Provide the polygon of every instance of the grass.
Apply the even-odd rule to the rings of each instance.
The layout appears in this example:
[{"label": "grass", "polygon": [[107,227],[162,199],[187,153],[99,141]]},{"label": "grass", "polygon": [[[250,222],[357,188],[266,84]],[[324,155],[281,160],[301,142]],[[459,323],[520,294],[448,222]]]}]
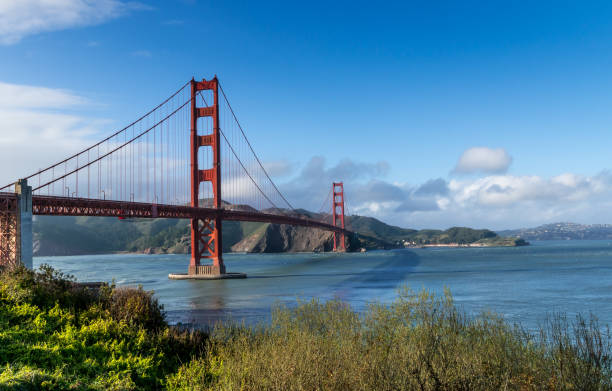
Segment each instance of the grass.
[{"label": "grass", "polygon": [[94,291],[78,286],[68,277],[46,268],[36,273],[21,268],[0,273],[0,389],[85,389],[256,390],[612,390],[610,335],[593,317],[570,321],[562,314],[551,316],[537,333],[529,333],[492,313],[470,318],[457,309],[449,292],[440,297],[425,291],[416,293],[404,288],[392,304],[372,304],[360,315],[340,301],[320,302],[316,300],[301,302],[291,308],[279,306],[274,309],[271,322],[253,328],[228,323],[218,325],[208,334],[183,330],[166,325],[162,309],[151,294],[140,289],[109,287]]}]

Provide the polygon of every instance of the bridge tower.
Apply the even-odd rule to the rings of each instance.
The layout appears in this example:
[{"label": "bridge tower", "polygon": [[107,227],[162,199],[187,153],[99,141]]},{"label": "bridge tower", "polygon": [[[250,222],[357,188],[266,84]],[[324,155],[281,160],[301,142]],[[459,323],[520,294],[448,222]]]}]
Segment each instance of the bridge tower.
[{"label": "bridge tower", "polygon": [[[332,201],[332,209],[333,220],[332,225],[339,226],[343,229],[345,228],[344,197],[343,182],[333,182],[332,189],[333,196]],[[344,232],[338,233],[334,231],[333,236],[333,251],[346,252],[345,241],[345,236]]]},{"label": "bridge tower", "polygon": [[[208,81],[204,79],[200,82],[191,79],[191,123],[190,146],[191,190],[191,207],[199,207],[199,190],[201,182],[211,182],[213,194],[213,208],[221,209],[221,178],[220,155],[219,104],[218,94],[219,84],[216,76]],[[222,257],[222,222],[221,215],[217,214],[214,218],[191,218],[191,256],[188,275],[220,275],[225,274],[225,268]],[[198,163],[198,152],[200,147],[212,147],[212,167],[200,170]],[[196,98],[199,91],[210,90],[213,94],[213,105],[206,107],[197,107]],[[212,134],[198,135],[198,120],[202,117],[211,117],[213,124]],[[201,259],[212,259],[212,265],[201,265]]]},{"label": "bridge tower", "polygon": [[27,180],[21,179],[15,185],[15,194],[0,198],[0,266],[7,266],[16,265],[20,263],[32,270],[32,256],[33,252],[32,231],[32,188],[28,185]]}]

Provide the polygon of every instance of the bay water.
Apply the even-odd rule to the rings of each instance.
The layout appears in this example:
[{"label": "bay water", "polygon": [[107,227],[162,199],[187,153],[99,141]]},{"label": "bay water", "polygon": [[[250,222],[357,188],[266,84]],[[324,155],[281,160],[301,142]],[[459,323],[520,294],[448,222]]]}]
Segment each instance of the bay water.
[{"label": "bay water", "polygon": [[182,323],[197,327],[207,327],[220,320],[230,319],[251,324],[268,320],[273,306],[280,304],[293,305],[299,300],[318,298],[322,300],[337,299],[345,301],[358,311],[363,311],[369,302],[389,303],[397,297],[398,288],[408,287],[416,291],[425,288],[441,295],[445,287],[449,288],[458,306],[470,314],[491,311],[501,314],[510,322],[517,322],[530,329],[544,322],[549,313],[566,312],[570,319],[578,313],[596,315],[602,324],[612,324],[612,241],[541,241],[525,247],[407,249],[340,254],[328,253],[272,254],[224,254],[227,271],[247,273],[248,279],[207,281],[199,280],[168,280],[168,273],[186,272],[189,255],[147,255],[125,254],[54,257],[35,257],[34,266],[46,263],[63,272],[74,275],[79,281],[115,281],[116,285],[141,286],[147,290],[152,290],[165,308],[170,323]]}]

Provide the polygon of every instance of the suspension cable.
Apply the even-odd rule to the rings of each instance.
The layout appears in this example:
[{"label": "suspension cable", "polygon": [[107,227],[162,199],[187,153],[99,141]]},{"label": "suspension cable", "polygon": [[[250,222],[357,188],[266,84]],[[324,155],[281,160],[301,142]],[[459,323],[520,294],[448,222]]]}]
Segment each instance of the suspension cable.
[{"label": "suspension cable", "polygon": [[[169,101],[173,98],[185,88],[190,82],[189,80],[173,94],[157,106],[145,114],[122,129],[109,136],[97,143],[55,164],[44,169],[34,173],[22,179],[29,179],[34,176],[39,175],[62,164],[67,162],[72,159],[92,149],[109,140],[132,126],[151,114]],[[0,191],[14,185],[14,183],[12,183],[0,188]]]},{"label": "suspension cable", "polygon": [[[220,126],[219,127],[220,133],[224,138],[232,153],[249,178],[264,197],[274,208],[282,212],[282,209],[277,206],[265,193],[257,183],[241,160],[226,136],[222,130]],[[262,169],[264,169],[260,162],[258,158],[241,128],[233,111],[224,93],[224,97],[227,104],[242,133],[245,140],[249,143],[249,147],[254,156],[257,160]],[[206,105],[209,106],[205,98],[202,93],[202,91],[198,91],[198,93],[203,100]],[[281,197],[285,200],[291,209],[294,210],[292,206],[287,201],[277,189],[277,191]],[[269,181],[274,185],[271,179],[268,177]]]},{"label": "suspension cable", "polygon": [[280,191],[276,185],[272,180],[259,159],[247,137],[233,109],[225,93],[223,88],[219,82],[219,87],[231,113],[235,120],[240,130],[256,160],[266,176],[271,183],[274,188],[280,196],[290,208],[292,210],[296,210],[283,195]]},{"label": "suspension cable", "polygon": [[331,195],[333,191],[333,189],[331,189],[328,193],[326,198],[325,200],[319,209],[319,213],[323,213],[326,214],[325,206],[329,202]]},{"label": "suspension cable", "polygon": [[69,172],[44,184],[33,189],[34,192],[57,181],[65,178],[76,172],[97,162],[119,150],[127,145],[143,136],[148,133],[159,125],[167,120],[177,112],[191,102],[192,99],[190,98],[178,108],[168,115],[143,132],[138,135],[127,141],[121,145],[92,161],[87,163],[87,164]]},{"label": "suspension cable", "polygon": [[253,178],[237,155],[234,149],[225,135],[221,129],[219,127],[219,130],[221,134],[225,140],[233,154],[236,158],[239,163],[242,167],[247,175],[260,192],[270,203],[275,209],[282,210],[276,206],[273,201],[271,201],[268,197],[262,190]]}]

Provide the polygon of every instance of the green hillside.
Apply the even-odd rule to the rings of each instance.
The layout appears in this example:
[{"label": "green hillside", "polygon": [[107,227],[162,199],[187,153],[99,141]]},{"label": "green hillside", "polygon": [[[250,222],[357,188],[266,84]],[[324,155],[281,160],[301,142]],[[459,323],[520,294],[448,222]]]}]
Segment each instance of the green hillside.
[{"label": "green hillside", "polygon": [[[119,220],[115,218],[85,217],[64,217],[36,216],[33,227],[35,255],[72,255],[121,252],[188,254],[190,247],[189,221],[176,219],[131,219]],[[356,233],[355,237],[349,238],[351,242],[350,248],[385,249],[401,247],[406,245],[449,244],[462,244],[480,243],[484,245],[520,245],[525,243],[516,239],[508,240],[489,230],[455,227],[445,230],[417,230],[388,225],[374,218],[354,215],[346,218],[348,229]],[[324,248],[329,248],[331,237],[327,235],[313,235],[312,229],[279,230],[265,223],[227,221],[223,222],[223,252],[232,252],[232,246],[239,244],[235,251],[318,251]],[[301,213],[315,219],[325,220],[325,216],[302,210]],[[243,245],[249,243],[253,244],[267,240],[266,246],[261,243],[255,246]]]},{"label": "green hillside", "polygon": [[453,227],[446,230],[429,229],[417,230],[403,228],[386,224],[372,217],[358,216],[354,215],[347,218],[347,224],[348,228],[362,236],[380,241],[387,242],[388,245],[396,245],[405,241],[416,245],[433,244],[449,244],[453,243],[462,244],[467,244],[481,241],[484,243],[490,242],[501,243],[507,243],[495,239],[500,237],[494,232],[487,229],[474,229],[466,227]]},{"label": "green hillside", "polygon": [[415,230],[402,228],[386,224],[375,218],[355,215],[347,217],[346,221],[349,229],[362,235],[367,236],[372,238],[389,242],[394,242],[402,240],[418,232]]},{"label": "green hillside", "polygon": [[[176,219],[132,219],[120,220],[109,217],[65,217],[37,216],[34,223],[33,228],[35,243],[35,251],[39,255],[68,255],[116,252],[144,252],[148,251],[157,252],[184,253],[188,252],[189,246],[189,221]],[[223,243],[224,251],[229,251],[232,246],[244,237],[249,235],[262,225],[261,223],[227,221],[223,225]]]},{"label": "green hillside", "polygon": [[446,230],[436,230],[426,229],[418,231],[408,236],[409,240],[418,244],[451,244],[449,243],[466,244],[473,243],[485,239],[490,239],[498,237],[495,232],[485,229],[475,229],[464,227],[453,227]]}]

